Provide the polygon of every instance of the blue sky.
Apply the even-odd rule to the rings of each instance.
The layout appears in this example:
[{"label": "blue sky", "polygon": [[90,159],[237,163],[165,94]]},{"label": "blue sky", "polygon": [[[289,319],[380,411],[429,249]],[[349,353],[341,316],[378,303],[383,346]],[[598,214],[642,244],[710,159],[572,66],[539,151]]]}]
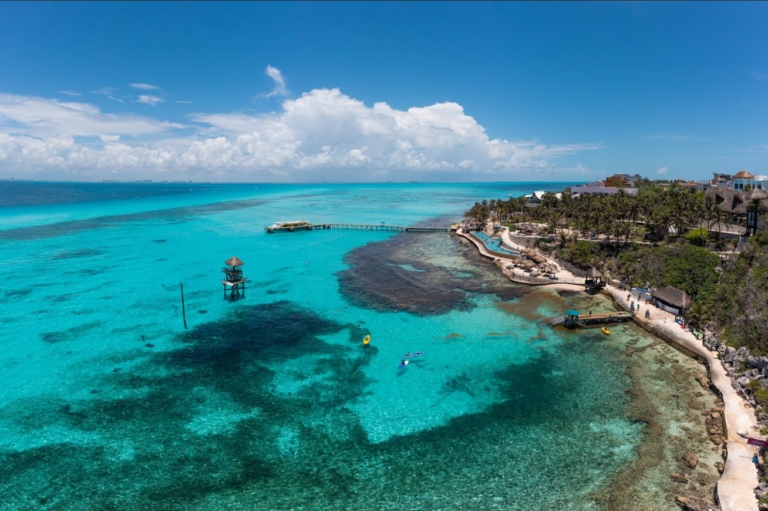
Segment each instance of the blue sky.
[{"label": "blue sky", "polygon": [[585,2],[409,3],[381,2],[190,3],[0,2],[0,151],[0,178],[96,180],[125,179],[286,182],[423,180],[452,181],[589,180],[617,172],[638,173],[649,177],[706,179],[714,172],[768,172],[768,4],[760,2]]}]

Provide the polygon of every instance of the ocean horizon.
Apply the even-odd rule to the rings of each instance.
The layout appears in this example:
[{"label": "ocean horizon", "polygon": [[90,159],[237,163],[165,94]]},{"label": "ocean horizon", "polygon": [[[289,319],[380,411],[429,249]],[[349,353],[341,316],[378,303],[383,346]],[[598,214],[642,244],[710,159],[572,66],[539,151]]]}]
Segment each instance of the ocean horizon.
[{"label": "ocean horizon", "polygon": [[[669,477],[683,452],[707,441],[702,413],[717,402],[695,382],[703,367],[632,324],[617,326],[609,337],[597,330],[571,331],[543,326],[537,320],[565,309],[612,310],[606,298],[523,286],[510,282],[470,246],[448,233],[398,233],[375,230],[322,230],[269,234],[263,229],[276,221],[446,227],[459,221],[474,202],[572,186],[581,182],[290,184],[240,183],[101,183],[2,181],[0,185],[0,442],[0,484],[6,509],[191,509],[195,510],[372,509],[637,510],[676,509]],[[232,300],[221,283],[224,260],[240,257],[247,280],[244,298]],[[697,489],[704,492],[717,481],[715,450],[700,455]],[[400,369],[405,354],[425,352]]]}]

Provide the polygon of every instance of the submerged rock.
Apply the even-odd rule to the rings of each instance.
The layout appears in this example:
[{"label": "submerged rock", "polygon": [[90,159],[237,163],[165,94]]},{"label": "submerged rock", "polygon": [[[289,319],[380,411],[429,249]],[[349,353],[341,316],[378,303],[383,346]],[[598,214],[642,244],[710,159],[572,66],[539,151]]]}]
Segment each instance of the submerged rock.
[{"label": "submerged rock", "polygon": [[678,473],[670,473],[670,478],[676,482],[681,483],[687,483],[688,479],[682,474]]},{"label": "submerged rock", "polygon": [[695,453],[687,452],[683,455],[682,459],[685,465],[692,469],[697,467],[698,461],[698,457]]}]

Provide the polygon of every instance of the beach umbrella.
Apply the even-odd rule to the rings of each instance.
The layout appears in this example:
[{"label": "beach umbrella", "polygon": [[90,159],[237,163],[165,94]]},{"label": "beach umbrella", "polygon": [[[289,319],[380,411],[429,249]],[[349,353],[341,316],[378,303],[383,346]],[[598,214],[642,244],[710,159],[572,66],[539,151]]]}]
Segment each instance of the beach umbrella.
[{"label": "beach umbrella", "polygon": [[524,268],[526,269],[530,269],[535,267],[535,263],[531,262],[533,261],[526,260],[521,263]]},{"label": "beach umbrella", "polygon": [[548,267],[549,266],[547,262],[540,262],[539,264],[538,262],[538,267],[542,269],[544,269]]},{"label": "beach umbrella", "polygon": [[530,258],[536,263],[538,264],[547,262],[547,259],[541,255],[536,253],[534,253]]}]

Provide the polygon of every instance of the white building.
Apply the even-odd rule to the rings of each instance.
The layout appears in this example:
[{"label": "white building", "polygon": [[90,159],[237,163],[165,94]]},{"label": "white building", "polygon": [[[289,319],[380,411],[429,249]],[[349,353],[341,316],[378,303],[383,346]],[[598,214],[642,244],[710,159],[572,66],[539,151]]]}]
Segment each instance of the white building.
[{"label": "white building", "polygon": [[734,190],[741,191],[748,189],[753,189],[768,190],[768,176],[762,175],[753,175],[746,171],[741,171],[734,175],[732,180],[731,185]]},{"label": "white building", "polygon": [[583,186],[572,187],[571,192],[573,196],[578,196],[584,194],[591,194],[612,195],[618,193],[621,189],[628,195],[638,195],[638,188],[628,188],[606,187],[603,182],[598,181],[598,182],[589,183]]}]

